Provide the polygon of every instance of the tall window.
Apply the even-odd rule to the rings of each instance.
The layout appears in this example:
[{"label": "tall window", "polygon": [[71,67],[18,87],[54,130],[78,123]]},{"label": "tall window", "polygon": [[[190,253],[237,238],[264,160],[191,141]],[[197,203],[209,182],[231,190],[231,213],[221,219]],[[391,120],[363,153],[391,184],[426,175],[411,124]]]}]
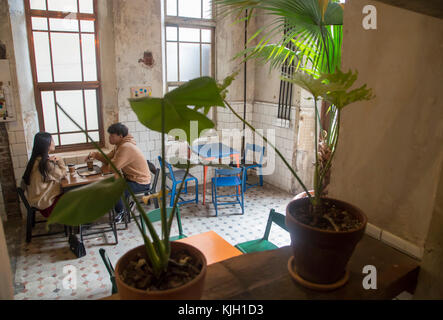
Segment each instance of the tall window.
[{"label": "tall window", "polygon": [[211,4],[212,0],[165,0],[166,15],[165,19],[166,51],[166,74],[167,90],[169,91],[189,80],[202,76],[214,76],[214,40],[215,22],[213,19],[213,9]]},{"label": "tall window", "polygon": [[28,33],[36,103],[39,118],[40,130],[51,133],[53,137],[58,150],[73,150],[90,146],[86,136],[56,106],[55,102],[59,103],[88,133],[93,139],[103,145],[103,128],[101,114],[101,88],[99,68],[99,55],[97,25],[96,0],[25,0],[27,19]]}]

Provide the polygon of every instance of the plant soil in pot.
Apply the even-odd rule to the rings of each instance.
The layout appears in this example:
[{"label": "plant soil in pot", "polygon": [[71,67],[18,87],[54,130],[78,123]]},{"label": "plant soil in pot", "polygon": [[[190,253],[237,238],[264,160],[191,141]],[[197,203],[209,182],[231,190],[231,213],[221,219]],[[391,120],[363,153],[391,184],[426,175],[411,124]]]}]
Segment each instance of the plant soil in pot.
[{"label": "plant soil in pot", "polygon": [[302,198],[291,201],[286,208],[286,224],[290,230],[291,242],[294,258],[294,263],[297,275],[307,282],[326,286],[323,288],[334,288],[333,283],[343,285],[346,274],[346,266],[357,244],[364,234],[367,218],[361,210],[345,202],[328,198],[323,198],[324,215],[328,218],[321,218],[314,222],[310,213],[310,202],[308,198]]},{"label": "plant soil in pot", "polygon": [[207,264],[206,259],[202,252],[196,248],[188,244],[179,242],[171,242],[171,256],[167,271],[161,279],[156,279],[149,271],[145,246],[142,245],[131,250],[121,257],[116,265],[115,274],[116,282],[119,295],[121,300],[193,300],[200,299],[203,293]]}]

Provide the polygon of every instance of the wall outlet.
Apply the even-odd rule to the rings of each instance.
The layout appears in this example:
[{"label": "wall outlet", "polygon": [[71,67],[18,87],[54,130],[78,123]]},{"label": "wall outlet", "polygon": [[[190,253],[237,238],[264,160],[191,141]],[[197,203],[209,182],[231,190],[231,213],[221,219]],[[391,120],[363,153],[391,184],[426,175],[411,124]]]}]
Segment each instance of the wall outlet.
[{"label": "wall outlet", "polygon": [[131,98],[135,98],[148,97],[152,96],[152,91],[151,87],[131,87]]}]

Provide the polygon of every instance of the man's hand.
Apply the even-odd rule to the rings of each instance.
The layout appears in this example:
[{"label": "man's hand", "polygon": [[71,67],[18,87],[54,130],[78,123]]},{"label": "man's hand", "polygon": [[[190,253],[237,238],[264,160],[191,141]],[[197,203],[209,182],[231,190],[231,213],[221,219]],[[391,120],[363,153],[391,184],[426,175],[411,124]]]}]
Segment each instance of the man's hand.
[{"label": "man's hand", "polygon": [[85,157],[84,162],[86,162],[90,159],[94,159],[92,152],[90,152],[86,158]]}]

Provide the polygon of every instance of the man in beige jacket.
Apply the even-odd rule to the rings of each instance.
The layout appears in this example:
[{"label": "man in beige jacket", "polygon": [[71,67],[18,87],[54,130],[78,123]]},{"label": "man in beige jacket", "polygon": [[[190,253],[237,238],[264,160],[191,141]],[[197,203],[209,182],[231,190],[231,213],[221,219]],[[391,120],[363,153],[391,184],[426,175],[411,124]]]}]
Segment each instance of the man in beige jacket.
[{"label": "man in beige jacket", "polygon": [[[137,147],[134,139],[128,132],[128,128],[124,125],[120,123],[115,123],[108,128],[109,138],[109,143],[115,146],[113,151],[108,154],[107,155],[117,169],[122,171],[126,179],[129,186],[134,193],[138,193],[150,190],[151,174],[147,162],[141,150]],[[104,163],[102,170],[104,172],[111,172],[112,168],[107,162],[105,158],[98,152],[91,152],[87,158],[90,158],[98,160]],[[119,200],[115,207],[115,210],[117,214],[116,218],[117,222],[121,221],[125,213],[123,201]],[[129,191],[125,190],[125,197],[129,198]]]}]

